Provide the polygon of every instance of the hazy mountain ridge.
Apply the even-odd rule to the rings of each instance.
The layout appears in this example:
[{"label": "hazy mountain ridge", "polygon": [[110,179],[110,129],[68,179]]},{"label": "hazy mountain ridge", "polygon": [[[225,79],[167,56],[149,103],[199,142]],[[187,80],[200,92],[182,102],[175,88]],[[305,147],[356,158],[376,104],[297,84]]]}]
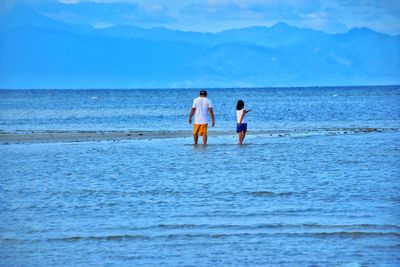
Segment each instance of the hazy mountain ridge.
[{"label": "hazy mountain ridge", "polygon": [[47,18],[21,6],[0,19],[0,88],[70,88],[79,87],[83,88],[171,87],[281,86],[398,84],[400,80],[400,37],[383,34],[364,28],[356,28],[342,34],[328,34],[323,32],[293,27],[284,23],[279,23],[271,27],[257,27],[229,30],[217,33],[203,33],[179,31],[162,28],[145,29],[129,26],[119,26],[103,29],[95,29],[85,25],[70,25]]}]

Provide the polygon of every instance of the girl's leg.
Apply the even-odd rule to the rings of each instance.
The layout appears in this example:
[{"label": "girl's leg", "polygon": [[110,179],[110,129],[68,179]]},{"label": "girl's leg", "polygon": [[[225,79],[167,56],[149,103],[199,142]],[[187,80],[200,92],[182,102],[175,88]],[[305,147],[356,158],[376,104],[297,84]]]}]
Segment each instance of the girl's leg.
[{"label": "girl's leg", "polygon": [[246,130],[242,131],[243,132],[242,143],[244,141],[246,134]]},{"label": "girl's leg", "polygon": [[242,144],[243,142],[243,131],[242,131],[238,133],[239,140],[239,144]]}]

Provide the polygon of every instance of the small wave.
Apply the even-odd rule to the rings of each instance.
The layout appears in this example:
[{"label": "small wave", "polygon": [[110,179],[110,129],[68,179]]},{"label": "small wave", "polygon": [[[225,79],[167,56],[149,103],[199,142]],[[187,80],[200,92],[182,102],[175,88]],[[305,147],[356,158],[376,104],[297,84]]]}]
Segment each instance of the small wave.
[{"label": "small wave", "polygon": [[373,245],[370,247],[377,249],[398,249],[400,248],[400,244],[395,244],[393,245]]},{"label": "small wave", "polygon": [[176,224],[172,223],[170,224],[162,224],[145,226],[116,228],[111,228],[107,230],[120,230],[122,229],[128,231],[156,230],[184,230],[188,229],[193,230],[205,230],[209,229],[232,230],[244,230],[267,229],[307,229],[311,230],[322,229],[351,229],[374,230],[389,230],[400,231],[400,226],[394,225],[385,225],[363,224],[352,224],[346,225],[344,224],[330,225],[314,223],[295,224],[273,223],[242,224],[188,224]]},{"label": "small wave", "polygon": [[[223,219],[227,218],[231,219],[242,218],[252,218],[257,217],[264,218],[269,216],[278,215],[286,215],[290,214],[292,216],[298,215],[299,216],[304,217],[304,213],[311,212],[320,212],[324,209],[320,208],[303,208],[305,209],[297,208],[289,208],[287,209],[279,209],[262,212],[237,213],[231,213],[227,214],[219,211],[211,212],[200,213],[196,214],[196,218],[219,218]],[[192,218],[195,216],[191,214],[178,214],[176,215],[172,215],[173,218],[177,218],[181,219],[188,218]],[[365,218],[364,214],[362,217]]]},{"label": "small wave", "polygon": [[197,232],[187,233],[183,232],[179,233],[155,235],[123,235],[101,236],[89,236],[87,237],[79,236],[60,238],[51,239],[48,241],[64,241],[68,242],[85,241],[113,241],[134,240],[157,239],[172,239],[203,238],[220,239],[234,237],[259,237],[288,236],[298,236],[321,237],[351,237],[355,238],[360,237],[375,237],[392,236],[399,237],[400,233],[396,232],[375,232],[353,231],[349,232],[347,231],[337,231],[335,232],[279,232],[271,233],[265,232],[251,233],[247,232],[231,233],[195,233]]},{"label": "small wave", "polygon": [[[337,237],[342,238],[367,238],[390,237],[400,238],[400,232],[368,231],[320,231],[316,232],[303,229],[300,231],[293,231],[293,229],[274,231],[257,231],[247,231],[244,229],[237,229],[242,231],[216,232],[211,232],[207,233],[194,231],[185,231],[173,233],[158,234],[154,235],[128,234],[115,235],[95,236],[75,236],[51,238],[45,239],[49,242],[75,242],[98,241],[138,241],[160,239],[174,240],[185,239],[216,239],[239,238],[258,238],[291,237],[329,238],[333,238]],[[43,239],[37,240],[25,239],[3,238],[0,242],[5,243],[11,243],[15,244],[27,242],[44,241]],[[396,245],[392,247],[397,247],[400,245]]]},{"label": "small wave", "polygon": [[265,229],[270,228],[268,229],[288,227],[286,226],[291,226],[292,225],[280,224],[282,223],[279,223],[275,224],[257,224],[251,225],[229,224],[161,224],[157,226],[159,228],[171,230],[184,229],[214,229],[229,230],[227,229],[234,230],[242,230],[261,229]]},{"label": "small wave", "polygon": [[205,233],[197,234],[172,234],[164,236],[157,236],[157,238],[161,238],[166,237],[170,239],[175,238],[224,238],[237,237],[241,238],[246,237],[263,237],[286,236],[295,236],[318,237],[349,237],[353,238],[364,237],[399,237],[400,233],[394,232],[351,232],[342,231],[338,232],[286,232],[278,233],[280,232],[270,233],[266,232],[252,233],[245,232],[241,233],[225,233],[221,234],[219,233],[209,234]]},{"label": "small wave", "polygon": [[157,225],[158,228],[167,229],[185,229],[202,228],[208,228],[212,225],[204,224],[161,224]]},{"label": "small wave", "polygon": [[97,241],[104,240],[109,241],[116,240],[114,241],[124,240],[143,239],[148,239],[149,237],[150,236],[142,235],[112,235],[108,236],[75,236],[69,237],[53,238],[48,240],[51,241],[65,241],[69,242],[80,241]]},{"label": "small wave", "polygon": [[350,237],[357,237],[376,236],[396,236],[396,237],[400,236],[400,233],[398,232],[351,232],[341,231],[339,232],[327,232],[313,233],[309,233],[312,235],[324,237],[325,236],[331,236]]},{"label": "small wave", "polygon": [[248,192],[249,195],[257,197],[277,196],[289,196],[293,194],[292,192],[280,192],[262,191],[256,191],[254,192]]},{"label": "small wave", "polygon": [[178,234],[152,235],[122,235],[100,236],[76,236],[70,237],[56,238],[48,239],[48,241],[74,242],[85,241],[122,241],[135,240],[158,239],[170,239],[193,238],[222,238],[237,235],[242,235],[240,234],[218,234],[188,233],[176,233]]},{"label": "small wave", "polygon": [[375,229],[393,229],[400,230],[400,226],[396,225],[382,224],[384,225],[374,224],[336,224],[328,225],[313,223],[306,223],[302,226],[313,228],[356,228]]}]

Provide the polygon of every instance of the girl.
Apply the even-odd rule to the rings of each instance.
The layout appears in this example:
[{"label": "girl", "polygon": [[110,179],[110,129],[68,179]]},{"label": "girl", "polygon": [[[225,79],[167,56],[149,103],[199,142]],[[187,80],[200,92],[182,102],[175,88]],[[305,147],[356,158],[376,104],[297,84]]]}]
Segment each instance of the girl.
[{"label": "girl", "polygon": [[236,106],[237,114],[237,128],[236,130],[239,135],[239,144],[242,144],[246,134],[247,128],[247,123],[245,117],[246,114],[251,111],[251,109],[247,110],[244,109],[244,102],[241,100],[240,99],[237,103],[237,108]]}]

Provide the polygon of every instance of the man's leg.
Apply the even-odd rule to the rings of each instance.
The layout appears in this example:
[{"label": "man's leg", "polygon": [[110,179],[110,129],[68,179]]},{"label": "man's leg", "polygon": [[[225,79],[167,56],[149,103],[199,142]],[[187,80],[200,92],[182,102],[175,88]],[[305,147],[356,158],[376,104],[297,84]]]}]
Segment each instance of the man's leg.
[{"label": "man's leg", "polygon": [[203,133],[203,143],[204,145],[207,144],[207,134]]},{"label": "man's leg", "polygon": [[200,133],[201,134],[203,139],[203,143],[204,145],[207,144],[207,132],[208,124],[203,124],[202,126],[201,124]]},{"label": "man's leg", "polygon": [[196,124],[194,124],[193,136],[194,140],[194,144],[197,145],[198,141],[198,136],[200,128],[200,125]]}]

